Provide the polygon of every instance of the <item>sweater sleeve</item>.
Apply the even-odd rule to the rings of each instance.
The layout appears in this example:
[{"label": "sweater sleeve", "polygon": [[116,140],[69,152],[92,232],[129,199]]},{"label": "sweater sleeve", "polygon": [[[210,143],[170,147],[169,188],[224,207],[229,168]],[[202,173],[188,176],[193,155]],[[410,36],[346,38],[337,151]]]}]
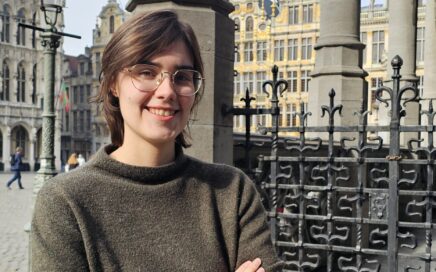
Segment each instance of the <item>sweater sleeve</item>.
[{"label": "sweater sleeve", "polygon": [[44,186],[40,191],[36,200],[32,222],[31,234],[30,238],[32,271],[34,272],[45,271],[89,271],[84,247],[81,234],[78,225],[71,208],[65,196],[56,190],[54,186]]},{"label": "sweater sleeve", "polygon": [[243,184],[240,201],[239,211],[239,224],[240,230],[238,250],[237,267],[238,267],[247,260],[253,260],[258,257],[262,260],[262,267],[268,272],[281,271],[283,264],[277,256],[271,241],[270,230],[266,220],[266,212],[262,204],[258,193],[253,183],[247,178]]}]

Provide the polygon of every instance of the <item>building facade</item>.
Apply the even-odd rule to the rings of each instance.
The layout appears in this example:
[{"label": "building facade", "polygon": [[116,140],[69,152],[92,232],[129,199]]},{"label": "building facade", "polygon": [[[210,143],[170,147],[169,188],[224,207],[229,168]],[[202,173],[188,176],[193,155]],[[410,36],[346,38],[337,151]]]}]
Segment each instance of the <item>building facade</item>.
[{"label": "building facade", "polygon": [[[91,111],[91,107],[88,101],[91,96],[91,92],[93,80],[93,73],[90,52],[90,48],[85,48],[85,53],[76,57],[64,55],[63,78],[64,89],[60,91],[58,103],[58,107],[61,113],[62,126],[61,127],[62,134],[61,139],[61,160],[64,165],[71,153],[82,154],[87,160],[90,156],[92,151],[92,137],[91,122],[92,116]],[[67,97],[63,98],[67,93]]]},{"label": "building facade", "polygon": [[[314,49],[319,36],[320,25],[320,5],[319,0],[286,0],[272,1],[232,0],[236,10],[230,15],[235,22],[235,62],[234,107],[244,107],[244,102],[239,99],[244,96],[247,88],[256,99],[251,105],[259,107],[270,107],[270,102],[266,95],[262,92],[261,85],[265,79],[272,79],[271,67],[276,64],[279,69],[278,79],[284,79],[288,81],[288,88],[280,99],[280,114],[279,125],[284,126],[297,126],[299,121],[292,113],[302,109],[307,110],[310,76],[314,68],[316,53]],[[368,83],[368,96],[370,100],[368,108],[374,112],[369,118],[369,123],[377,123],[379,106],[375,99],[374,92],[391,75],[387,75],[387,67],[391,61],[387,59],[389,28],[389,9],[387,4],[374,4],[375,1],[369,1],[369,5],[361,7],[360,20],[360,41],[367,46],[363,52],[363,69],[369,73],[365,79]],[[416,47],[416,74],[419,79],[417,84],[422,95],[424,91],[424,63],[425,1],[418,1],[418,9]],[[270,116],[257,115],[252,117],[251,124],[253,132],[259,124],[271,126]],[[245,116],[234,116],[234,132],[245,132]]]},{"label": "building facade", "polygon": [[[43,48],[41,44],[40,34],[32,30],[17,27],[19,22],[45,28],[44,14],[40,11],[40,1],[36,0],[27,1],[21,0],[0,0],[0,133],[0,158],[2,170],[10,170],[9,160],[10,154],[14,153],[17,146],[23,147],[24,153],[24,166],[26,170],[34,170],[38,169],[41,142],[42,110],[44,89],[43,60]],[[55,154],[60,154],[60,122],[57,118],[55,128]],[[61,56],[57,53],[55,72],[55,86],[60,86],[61,64]],[[58,17],[58,29],[63,28],[63,16]],[[60,160],[56,155],[56,167],[60,168]]]},{"label": "building facade", "polygon": [[115,30],[121,25],[125,18],[126,14],[115,0],[108,0],[107,4],[103,6],[101,11],[97,18],[97,22],[93,32],[93,45],[89,48],[85,48],[85,53],[78,56],[63,56],[63,79],[69,100],[69,107],[68,112],[62,104],[57,107],[61,110],[62,128],[62,147],[61,154],[62,162],[65,163],[71,153],[81,154],[87,159],[99,149],[103,145],[110,143],[109,131],[104,118],[100,107],[90,101],[99,91],[99,79],[101,68],[101,59],[105,47]]}]

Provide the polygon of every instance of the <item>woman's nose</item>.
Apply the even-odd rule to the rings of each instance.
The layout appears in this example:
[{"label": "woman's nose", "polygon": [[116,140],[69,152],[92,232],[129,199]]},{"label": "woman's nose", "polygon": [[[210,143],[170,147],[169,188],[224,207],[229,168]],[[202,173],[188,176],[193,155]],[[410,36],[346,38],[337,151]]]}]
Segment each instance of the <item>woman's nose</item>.
[{"label": "woman's nose", "polygon": [[176,96],[176,94],[175,87],[172,81],[172,75],[168,72],[162,72],[162,74],[161,78],[159,82],[159,85],[155,92],[155,94],[159,97],[169,97]]}]

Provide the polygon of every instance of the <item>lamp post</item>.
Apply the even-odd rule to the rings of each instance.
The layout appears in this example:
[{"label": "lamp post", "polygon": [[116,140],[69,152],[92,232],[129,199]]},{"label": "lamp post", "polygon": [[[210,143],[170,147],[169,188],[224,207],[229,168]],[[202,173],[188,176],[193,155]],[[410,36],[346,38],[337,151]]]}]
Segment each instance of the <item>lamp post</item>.
[{"label": "lamp post", "polygon": [[43,12],[47,28],[42,28],[27,24],[19,23],[19,27],[22,27],[40,31],[42,40],[41,43],[44,48],[44,77],[45,81],[43,110],[42,119],[43,117],[42,132],[42,148],[40,160],[40,168],[37,173],[33,186],[34,195],[35,195],[46,181],[57,174],[55,166],[54,144],[55,126],[55,117],[56,117],[54,105],[55,69],[55,61],[56,51],[60,44],[60,37],[65,36],[81,39],[80,36],[59,32],[56,27],[58,15],[62,12],[62,8],[64,4],[64,0],[41,0],[41,9]]}]

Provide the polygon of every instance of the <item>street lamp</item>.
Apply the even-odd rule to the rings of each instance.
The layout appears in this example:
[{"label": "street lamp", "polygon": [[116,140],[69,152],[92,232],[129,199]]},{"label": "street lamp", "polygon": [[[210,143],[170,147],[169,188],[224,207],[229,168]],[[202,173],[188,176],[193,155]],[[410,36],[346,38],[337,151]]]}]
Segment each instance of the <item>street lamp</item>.
[{"label": "street lamp", "polygon": [[27,24],[19,23],[19,27],[22,27],[40,31],[42,40],[41,43],[44,48],[44,77],[45,81],[44,94],[44,99],[42,119],[42,147],[40,161],[40,168],[37,173],[33,187],[34,194],[36,194],[46,181],[57,174],[55,166],[54,146],[55,126],[55,117],[56,117],[54,105],[55,81],[55,61],[56,51],[60,44],[60,37],[65,36],[81,39],[80,36],[65,33],[57,31],[56,26],[58,16],[62,11],[64,4],[64,0],[41,0],[41,9],[43,12],[47,28],[42,28]]}]

